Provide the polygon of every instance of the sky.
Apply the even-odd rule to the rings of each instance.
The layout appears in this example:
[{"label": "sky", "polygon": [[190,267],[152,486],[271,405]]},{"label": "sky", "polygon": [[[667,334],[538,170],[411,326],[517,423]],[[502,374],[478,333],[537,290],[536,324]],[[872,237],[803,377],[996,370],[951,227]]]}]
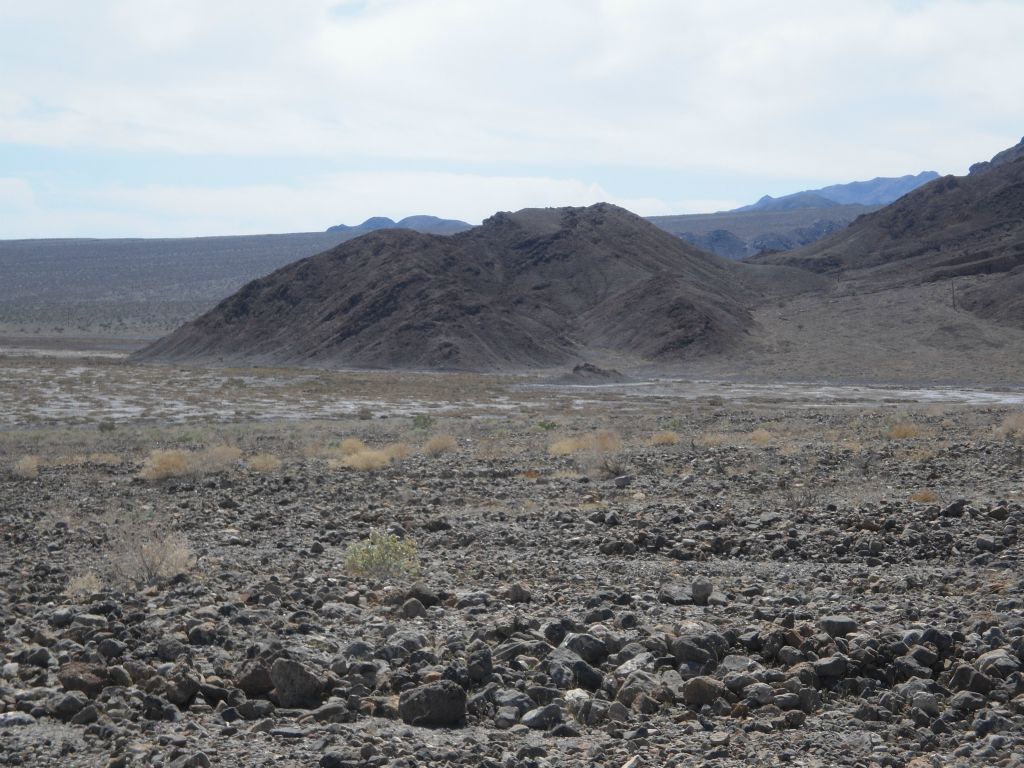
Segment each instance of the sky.
[{"label": "sky", "polygon": [[826,184],[928,171],[963,174],[970,165],[1020,141],[1024,128],[1024,2],[1015,0],[380,0],[0,0],[0,239],[48,237],[168,237],[319,230],[376,216],[430,214],[477,223],[498,210],[613,202],[645,216],[714,211]]}]

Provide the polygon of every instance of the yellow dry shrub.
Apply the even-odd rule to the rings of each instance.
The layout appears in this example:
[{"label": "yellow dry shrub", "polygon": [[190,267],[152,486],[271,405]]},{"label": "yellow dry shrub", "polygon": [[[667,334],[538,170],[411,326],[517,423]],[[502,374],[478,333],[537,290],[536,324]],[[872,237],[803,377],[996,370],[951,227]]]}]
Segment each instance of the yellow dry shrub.
[{"label": "yellow dry shrub", "polygon": [[344,468],[360,471],[377,471],[385,468],[390,465],[391,459],[386,451],[382,450],[366,449],[329,462],[329,467],[333,469]]},{"label": "yellow dry shrub", "polygon": [[340,453],[344,456],[355,454],[367,450],[367,447],[361,438],[354,437],[350,437],[342,440],[339,447]]},{"label": "yellow dry shrub", "polygon": [[456,451],[459,448],[457,442],[453,436],[445,434],[432,436],[424,445],[423,450],[429,456],[439,456],[443,454]]},{"label": "yellow dry shrub", "polygon": [[715,447],[720,447],[724,445],[728,442],[728,437],[722,433],[710,433],[706,432],[699,435],[695,441],[699,446],[712,448]]},{"label": "yellow dry shrub", "polygon": [[95,573],[87,572],[85,574],[73,577],[69,581],[65,589],[65,594],[71,597],[86,597],[94,594],[100,591],[103,587],[102,583]]},{"label": "yellow dry shrub", "polygon": [[556,456],[565,456],[586,451],[590,451],[601,454],[611,453],[619,450],[622,446],[621,438],[614,432],[607,430],[603,430],[576,437],[560,439],[549,446],[549,453]]},{"label": "yellow dry shrub", "polygon": [[271,454],[256,454],[250,458],[245,462],[249,469],[255,472],[266,474],[272,473],[280,469],[282,465],[281,459]]},{"label": "yellow dry shrub", "polygon": [[101,453],[93,453],[89,454],[88,459],[89,463],[101,466],[116,466],[121,464],[121,457],[113,453],[99,452]]},{"label": "yellow dry shrub", "polygon": [[149,480],[159,480],[174,477],[185,476],[193,471],[192,457],[186,452],[179,450],[153,450],[148,456],[140,473],[140,477]]},{"label": "yellow dry shrub", "polygon": [[753,445],[764,446],[771,442],[772,438],[772,435],[767,429],[760,428],[751,432],[749,436],[749,440]]},{"label": "yellow dry shrub", "polygon": [[920,436],[921,430],[919,426],[911,421],[900,421],[893,425],[886,434],[889,439],[894,440],[910,439]]},{"label": "yellow dry shrub", "polygon": [[382,449],[391,462],[395,462],[400,461],[408,457],[411,453],[411,447],[406,443],[401,442],[387,445]]},{"label": "yellow dry shrub", "polygon": [[38,456],[27,455],[22,457],[14,464],[13,471],[16,476],[23,479],[33,479],[38,477],[40,460]]},{"label": "yellow dry shrub", "polygon": [[923,489],[913,493],[910,497],[912,501],[920,503],[932,503],[938,501],[938,495],[932,489]]},{"label": "yellow dry shrub", "polygon": [[669,430],[655,433],[651,438],[650,444],[654,446],[664,446],[675,445],[679,443],[681,438],[677,432]]},{"label": "yellow dry shrub", "polygon": [[1024,412],[1017,412],[1006,415],[1001,425],[997,430],[997,437],[1004,439],[1020,439],[1024,440]]},{"label": "yellow dry shrub", "polygon": [[242,456],[242,451],[237,447],[226,445],[215,445],[204,450],[199,459],[199,465],[204,471],[217,472],[226,470],[238,462]]}]

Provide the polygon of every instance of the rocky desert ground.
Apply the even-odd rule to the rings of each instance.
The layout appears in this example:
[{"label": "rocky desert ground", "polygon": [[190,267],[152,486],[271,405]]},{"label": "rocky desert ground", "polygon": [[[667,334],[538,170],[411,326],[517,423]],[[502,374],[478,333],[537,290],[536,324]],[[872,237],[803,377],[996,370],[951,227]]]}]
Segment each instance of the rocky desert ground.
[{"label": "rocky desert ground", "polygon": [[117,356],[15,355],[0,356],[0,764],[26,766],[688,766],[692,765],[923,766],[1024,764],[1024,604],[1020,527],[1024,521],[1024,393],[746,385],[675,380],[587,387],[548,384],[543,377],[208,369],[125,365]]}]

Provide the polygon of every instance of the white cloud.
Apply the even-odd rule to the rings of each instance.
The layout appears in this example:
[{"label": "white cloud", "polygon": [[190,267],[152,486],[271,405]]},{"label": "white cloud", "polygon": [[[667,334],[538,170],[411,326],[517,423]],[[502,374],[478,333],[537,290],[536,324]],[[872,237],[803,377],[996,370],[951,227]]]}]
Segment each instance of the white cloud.
[{"label": "white cloud", "polygon": [[[1006,0],[909,4],[885,0],[842,3],[796,0],[781,6],[750,0],[651,0],[647,2],[551,0],[393,0],[350,5],[349,12],[332,13],[332,3],[318,0],[297,3],[179,0],[51,3],[39,7],[40,55],[29,61],[1,61],[9,74],[0,104],[28,96],[45,101],[49,111],[9,110],[0,126],[0,141],[165,150],[178,152],[380,157],[443,161],[648,166],[843,178],[965,165],[1007,144],[1007,124],[1024,124],[1024,101],[1010,98],[1024,64],[1024,4]],[[53,51],[42,24],[59,9],[79,27],[65,50]]]},{"label": "white cloud", "polygon": [[[957,173],[1019,139],[1024,123],[1024,100],[1013,98],[1024,63],[1024,4],[1013,0],[859,0],[853,3],[795,0],[779,5],[752,0],[298,0],[284,4],[275,0],[36,0],[0,4],[0,144],[124,153],[159,153],[280,159],[321,160],[329,167],[460,169],[458,173],[370,172],[263,185],[225,178],[216,189],[155,178],[82,194],[46,181],[64,200],[78,196],[83,207],[60,213],[41,195],[19,186],[0,186],[0,204],[22,206],[19,217],[5,216],[0,234],[187,234],[318,229],[336,221],[424,212],[476,221],[498,209],[612,200],[647,215],[733,208],[739,201],[717,198],[792,191],[785,180],[836,182],[931,169]],[[765,181],[755,192],[703,191],[687,186],[621,195],[610,180],[633,169],[657,169],[685,176],[741,176]]]}]

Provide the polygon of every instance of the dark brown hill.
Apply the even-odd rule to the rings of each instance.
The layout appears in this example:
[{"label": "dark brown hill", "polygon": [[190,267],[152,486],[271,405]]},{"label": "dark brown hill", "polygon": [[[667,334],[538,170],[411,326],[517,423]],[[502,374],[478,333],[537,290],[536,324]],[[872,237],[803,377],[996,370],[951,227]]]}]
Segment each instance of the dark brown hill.
[{"label": "dark brown hill", "polygon": [[678,361],[731,348],[753,325],[748,307],[758,284],[767,285],[765,271],[737,265],[697,250],[632,213],[607,203],[584,208],[536,209],[494,215],[477,228],[448,238],[392,229],[374,232],[251,282],[209,312],[135,355],[138,360],[264,363],[354,367],[508,370],[560,365],[595,356],[623,356],[633,360]]},{"label": "dark brown hill", "polygon": [[991,162],[976,164],[967,177],[945,176],[915,190],[880,211],[860,217],[846,229],[802,249],[788,253],[755,257],[752,262],[794,266],[835,277],[843,289],[855,293],[955,279],[962,292],[962,305],[987,318],[1024,327],[1024,165],[1024,142],[997,155]]}]

